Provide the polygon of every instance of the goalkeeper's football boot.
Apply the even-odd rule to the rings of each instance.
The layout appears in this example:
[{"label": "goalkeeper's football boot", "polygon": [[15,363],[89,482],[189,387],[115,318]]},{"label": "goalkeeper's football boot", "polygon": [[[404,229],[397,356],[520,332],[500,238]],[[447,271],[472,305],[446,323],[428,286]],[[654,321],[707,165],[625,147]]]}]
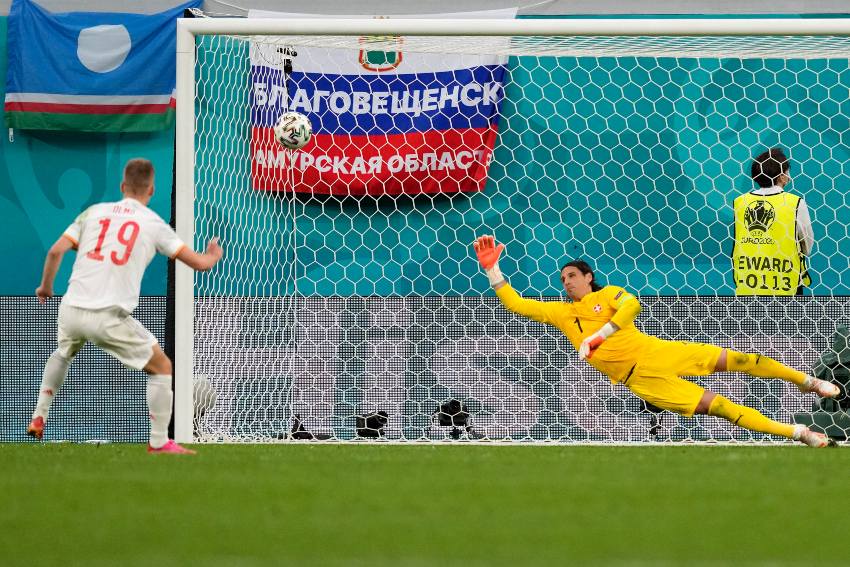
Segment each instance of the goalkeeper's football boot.
[{"label": "goalkeeper's football boot", "polygon": [[147,449],[148,453],[157,453],[180,454],[194,455],[196,452],[192,450],[184,448],[173,440],[169,439],[166,444],[159,448],[155,448],[149,445]]},{"label": "goalkeeper's football boot", "polygon": [[819,448],[828,447],[836,447],[837,443],[826,435],[822,433],[814,432],[807,427],[803,426],[800,432],[798,440],[811,447]]},{"label": "goalkeeper's football boot", "polygon": [[42,440],[44,431],[44,420],[42,416],[38,416],[32,419],[27,429],[27,435],[28,435],[38,440]]},{"label": "goalkeeper's football boot", "polygon": [[823,398],[836,398],[840,393],[840,388],[836,385],[824,380],[822,380],[809,375],[803,385],[799,387],[802,392],[813,392]]}]

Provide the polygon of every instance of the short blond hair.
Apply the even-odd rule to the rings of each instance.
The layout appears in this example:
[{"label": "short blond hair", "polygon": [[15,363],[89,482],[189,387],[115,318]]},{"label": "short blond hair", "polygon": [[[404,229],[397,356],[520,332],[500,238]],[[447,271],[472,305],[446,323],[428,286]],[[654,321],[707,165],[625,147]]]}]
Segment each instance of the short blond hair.
[{"label": "short blond hair", "polygon": [[154,179],[154,169],[153,164],[149,160],[142,158],[135,158],[128,161],[125,167],[123,180],[126,190],[133,194],[139,195],[145,193],[149,187],[153,185]]}]

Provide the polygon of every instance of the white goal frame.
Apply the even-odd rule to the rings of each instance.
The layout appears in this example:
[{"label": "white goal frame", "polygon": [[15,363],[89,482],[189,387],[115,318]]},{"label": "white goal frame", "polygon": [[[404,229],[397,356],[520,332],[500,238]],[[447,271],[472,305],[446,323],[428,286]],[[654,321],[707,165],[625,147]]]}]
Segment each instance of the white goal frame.
[{"label": "white goal frame", "polygon": [[[844,19],[613,19],[480,20],[410,19],[283,19],[202,18],[198,19],[178,19],[177,26],[176,130],[175,178],[176,182],[176,230],[181,239],[189,245],[194,245],[195,91],[196,37],[206,35],[317,35],[355,36],[366,35],[456,36],[788,36],[850,36],[850,20]],[[175,440],[185,443],[193,441],[194,276],[192,269],[178,262],[175,272]]]}]

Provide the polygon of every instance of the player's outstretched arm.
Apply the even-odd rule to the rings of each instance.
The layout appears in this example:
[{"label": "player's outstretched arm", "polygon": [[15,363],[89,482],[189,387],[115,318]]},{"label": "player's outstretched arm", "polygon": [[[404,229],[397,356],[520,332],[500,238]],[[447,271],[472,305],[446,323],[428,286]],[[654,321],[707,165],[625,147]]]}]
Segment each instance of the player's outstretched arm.
[{"label": "player's outstretched arm", "polygon": [[176,259],[182,262],[197,271],[209,271],[223,256],[223,250],[218,243],[218,237],[214,237],[209,241],[205,253],[199,253],[194,251],[187,247],[184,248],[177,254]]},{"label": "player's outstretched arm", "polygon": [[504,244],[496,244],[494,236],[481,236],[474,241],[473,246],[477,257],[500,301],[509,310],[542,323],[551,323],[552,319],[550,314],[554,304],[521,297],[507,282],[499,269],[498,262],[499,256],[505,248]]},{"label": "player's outstretched arm", "polygon": [[40,285],[36,290],[36,295],[41,304],[46,303],[47,299],[53,296],[53,286],[56,274],[60,266],[65,253],[76,246],[68,237],[62,236],[50,248],[45,259],[42,280]]}]

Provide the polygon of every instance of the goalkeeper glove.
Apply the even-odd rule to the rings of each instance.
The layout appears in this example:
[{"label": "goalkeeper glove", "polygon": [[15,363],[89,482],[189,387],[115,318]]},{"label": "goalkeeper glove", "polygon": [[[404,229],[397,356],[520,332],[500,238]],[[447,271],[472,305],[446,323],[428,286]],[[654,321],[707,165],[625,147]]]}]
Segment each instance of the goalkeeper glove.
[{"label": "goalkeeper glove", "polygon": [[618,327],[614,324],[609,322],[604,325],[596,332],[592,334],[583,340],[578,351],[581,360],[590,359],[597,348],[612,334],[618,330]]},{"label": "goalkeeper glove", "polygon": [[498,265],[498,260],[501,253],[505,247],[503,243],[496,246],[494,236],[481,236],[472,244],[479,261],[487,276],[491,285],[495,287],[497,284],[505,282],[504,277],[501,272]]}]

